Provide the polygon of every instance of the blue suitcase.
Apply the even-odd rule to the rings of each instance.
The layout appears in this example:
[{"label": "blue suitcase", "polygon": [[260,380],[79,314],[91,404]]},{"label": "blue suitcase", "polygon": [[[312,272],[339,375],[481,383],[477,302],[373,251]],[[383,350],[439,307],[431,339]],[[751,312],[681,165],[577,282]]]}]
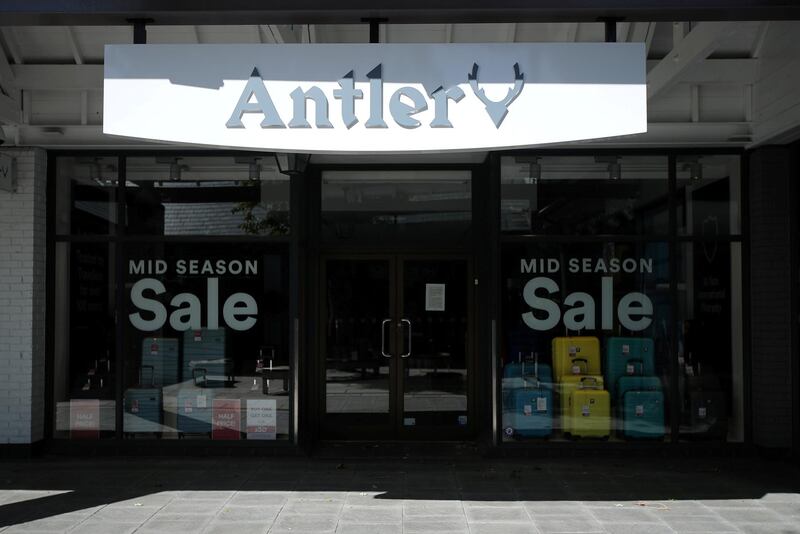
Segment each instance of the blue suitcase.
[{"label": "blue suitcase", "polygon": [[617,413],[621,420],[621,435],[626,438],[643,439],[662,439],[665,433],[664,424],[664,397],[660,378],[652,376],[623,376],[617,382]]},{"label": "blue suitcase", "polygon": [[612,398],[616,398],[616,384],[621,377],[628,376],[655,376],[655,348],[653,338],[610,337],[607,341],[605,355],[605,383]]},{"label": "blue suitcase", "polygon": [[209,389],[193,386],[180,389],[177,395],[177,427],[180,438],[185,434],[207,434],[211,432],[212,428],[212,407],[214,396],[214,391]]},{"label": "blue suitcase", "polygon": [[551,435],[553,428],[553,392],[551,386],[543,383],[534,378],[522,378],[525,385],[521,387],[508,389],[503,392],[504,416],[504,427],[506,435],[510,437],[547,437]]},{"label": "blue suitcase", "polygon": [[221,385],[228,381],[232,372],[232,362],[226,356],[225,330],[204,328],[196,330],[188,330],[184,332],[183,353],[183,381],[192,379],[194,370],[200,368],[205,369],[207,380],[206,386]]},{"label": "blue suitcase", "polygon": [[153,376],[153,382],[155,385],[164,386],[175,384],[180,381],[179,370],[179,346],[178,339],[174,338],[160,338],[148,337],[143,339],[142,344],[142,366],[150,366],[154,369]]},{"label": "blue suitcase", "polygon": [[[152,385],[152,367],[143,366],[140,370],[140,386],[133,388],[128,388],[125,392],[123,401],[124,405],[124,411],[123,432],[128,434],[137,433],[160,433],[162,429],[161,425],[162,403],[162,388]],[[149,368],[151,373],[149,384],[145,385],[143,370]]]}]

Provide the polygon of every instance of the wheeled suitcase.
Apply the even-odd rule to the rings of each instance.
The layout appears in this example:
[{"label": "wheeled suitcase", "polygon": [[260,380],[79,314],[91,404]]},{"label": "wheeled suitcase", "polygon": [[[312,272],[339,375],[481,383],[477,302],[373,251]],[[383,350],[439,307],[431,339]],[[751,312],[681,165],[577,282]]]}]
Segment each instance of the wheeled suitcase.
[{"label": "wheeled suitcase", "polygon": [[602,375],[568,375],[563,377],[557,385],[558,400],[560,408],[560,416],[561,429],[565,431],[569,428],[569,398],[571,393],[583,385],[586,387],[596,387],[600,389],[604,389],[604,381]]},{"label": "wheeled suitcase", "polygon": [[535,437],[547,437],[551,435],[553,428],[553,392],[551,387],[534,378],[521,378],[524,383],[523,387],[503,391],[504,420],[503,422],[506,435],[512,437],[530,438]]},{"label": "wheeled suitcase", "polygon": [[610,434],[610,398],[608,392],[596,382],[584,380],[579,384],[577,388],[571,391],[568,396],[566,425],[564,429],[565,433],[572,437],[608,438]]},{"label": "wheeled suitcase", "polygon": [[552,361],[556,380],[560,382],[563,376],[580,374],[601,375],[601,360],[599,338],[591,336],[577,336],[575,337],[555,337],[552,341]]},{"label": "wheeled suitcase", "polygon": [[513,379],[527,377],[536,377],[541,383],[550,384],[554,381],[551,368],[548,364],[542,364],[538,363],[538,357],[531,360],[524,360],[520,354],[518,362],[510,362],[505,365],[503,369],[503,379]]},{"label": "wheeled suitcase", "polygon": [[616,398],[615,391],[618,380],[624,376],[655,376],[655,351],[653,338],[610,337],[607,341],[605,354],[604,371],[607,388],[612,398]]},{"label": "wheeled suitcase", "polygon": [[179,346],[178,339],[174,338],[160,338],[148,337],[143,339],[142,344],[142,366],[151,366],[153,369],[153,385],[164,386],[175,384],[180,381],[179,372]]},{"label": "wheeled suitcase", "polygon": [[620,436],[627,438],[650,439],[658,439],[664,437],[664,398],[662,386],[660,379],[654,376],[624,376],[618,379],[617,388],[617,415],[621,419]]},{"label": "wheeled suitcase", "polygon": [[[177,427],[180,438],[185,434],[210,434],[212,427],[212,407],[214,396],[214,390],[196,386],[196,378],[191,384],[180,389],[177,395]],[[198,373],[195,373],[197,379]]]},{"label": "wheeled suitcase", "polygon": [[222,385],[229,381],[232,370],[232,361],[226,357],[225,329],[214,329],[202,328],[195,330],[188,330],[184,332],[183,345],[183,380],[188,381],[193,375],[194,368],[204,368],[207,376],[207,386]]},{"label": "wheeled suitcase", "polygon": [[[162,402],[162,389],[152,384],[153,380],[153,370],[151,366],[141,366],[140,371],[139,387],[129,388],[124,392],[124,411],[123,432],[128,434],[139,433],[158,433],[162,431],[161,424]],[[144,381],[144,369],[149,369],[150,373],[149,381]]]}]

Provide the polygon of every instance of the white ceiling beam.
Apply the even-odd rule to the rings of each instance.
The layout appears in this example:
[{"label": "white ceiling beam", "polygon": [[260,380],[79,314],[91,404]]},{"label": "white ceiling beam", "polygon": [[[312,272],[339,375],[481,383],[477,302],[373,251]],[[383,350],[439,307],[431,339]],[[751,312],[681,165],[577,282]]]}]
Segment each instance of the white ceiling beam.
[{"label": "white ceiling beam", "polygon": [[505,39],[501,40],[504,42],[516,42],[517,38],[517,31],[518,27],[516,23],[509,23],[505,25]]},{"label": "white ceiling beam", "polygon": [[81,53],[72,27],[70,26],[66,26],[65,29],[69,46],[74,58],[75,64],[82,65],[84,61]]},{"label": "white ceiling beam", "polygon": [[752,58],[760,58],[762,53],[763,48],[770,26],[770,21],[765,21],[760,24],[751,55]]},{"label": "white ceiling beam", "polygon": [[16,83],[15,76],[8,62],[5,50],[0,47],[0,94],[4,94],[19,102],[19,91]]},{"label": "white ceiling beam", "polygon": [[[757,80],[759,63],[757,59],[705,59],[686,69],[681,76],[679,83],[700,84],[753,84]],[[651,71],[660,64],[660,60],[647,60],[647,70]]]},{"label": "white ceiling beam", "polygon": [[630,24],[629,28],[627,42],[643,42],[646,46],[646,52],[649,56],[649,53],[655,31],[656,23],[650,22],[637,22]]},{"label": "white ceiling beam", "polygon": [[196,25],[192,25],[191,28],[192,33],[194,38],[194,40],[197,44],[201,44],[201,39],[198,27]]},{"label": "white ceiling beam", "polygon": [[576,42],[578,34],[579,28],[580,23],[576,22],[571,23],[565,23],[565,29],[564,42]]},{"label": "white ceiling beam", "polygon": [[10,53],[15,64],[20,65],[24,63],[23,59],[19,51],[15,31],[16,33],[16,27],[6,27],[1,29],[4,38],[9,50],[7,51]]},{"label": "white ceiling beam", "polygon": [[704,22],[699,24],[664,58],[647,75],[647,93],[648,99],[652,99],[679,83],[684,72],[709,56],[715,49],[720,39],[735,30],[735,24],[730,22]]},{"label": "white ceiling beam", "polygon": [[315,24],[309,24],[307,28],[307,32],[309,36],[309,42],[312,43],[317,43],[317,29]]},{"label": "white ceiling beam", "polygon": [[44,88],[51,90],[103,90],[103,65],[34,65],[29,65],[12,65],[11,70],[15,77],[17,87],[22,90],[40,90]]},{"label": "white ceiling beam", "polygon": [[266,27],[271,35],[275,44],[283,44],[289,42],[294,42],[295,40],[288,35],[283,32],[278,25],[267,25]]},{"label": "white ceiling beam", "polygon": [[447,43],[452,43],[453,41],[453,37],[454,25],[452,24],[445,24],[445,28],[444,26],[445,31],[444,42]]}]

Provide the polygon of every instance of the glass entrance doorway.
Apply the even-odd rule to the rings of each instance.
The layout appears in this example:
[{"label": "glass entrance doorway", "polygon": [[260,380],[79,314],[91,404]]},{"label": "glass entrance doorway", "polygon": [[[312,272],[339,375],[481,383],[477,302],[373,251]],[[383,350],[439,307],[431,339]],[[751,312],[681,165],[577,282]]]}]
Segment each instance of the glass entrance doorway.
[{"label": "glass entrance doorway", "polygon": [[322,357],[324,361],[324,415],[322,426],[323,439],[463,439],[471,435],[471,314],[472,288],[469,260],[464,256],[372,256],[327,257],[323,262]]}]

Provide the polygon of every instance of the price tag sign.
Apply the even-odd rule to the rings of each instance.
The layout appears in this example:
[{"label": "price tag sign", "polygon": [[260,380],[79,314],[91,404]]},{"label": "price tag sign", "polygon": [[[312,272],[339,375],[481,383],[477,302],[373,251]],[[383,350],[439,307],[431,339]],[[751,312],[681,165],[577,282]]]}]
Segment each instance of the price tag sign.
[{"label": "price tag sign", "polygon": [[277,423],[276,403],[276,399],[248,399],[246,406],[246,428],[248,440],[275,440]]},{"label": "price tag sign", "polygon": [[635,415],[638,417],[640,417],[644,415],[644,406],[642,405],[636,405],[635,408]]},{"label": "price tag sign", "polygon": [[705,419],[707,416],[707,408],[705,407],[699,407],[698,412],[698,417],[702,419]]},{"label": "price tag sign", "polygon": [[583,405],[582,408],[582,416],[586,417],[590,416],[590,410],[589,405]]},{"label": "price tag sign", "polygon": [[629,363],[626,367],[626,373],[629,375],[633,375],[635,370],[634,367],[634,365]]},{"label": "price tag sign", "polygon": [[532,415],[532,405],[524,405],[523,410],[523,415],[528,416]]},{"label": "price tag sign", "polygon": [[545,397],[538,397],[537,400],[537,411],[542,412],[546,412],[547,410],[547,398]]}]

